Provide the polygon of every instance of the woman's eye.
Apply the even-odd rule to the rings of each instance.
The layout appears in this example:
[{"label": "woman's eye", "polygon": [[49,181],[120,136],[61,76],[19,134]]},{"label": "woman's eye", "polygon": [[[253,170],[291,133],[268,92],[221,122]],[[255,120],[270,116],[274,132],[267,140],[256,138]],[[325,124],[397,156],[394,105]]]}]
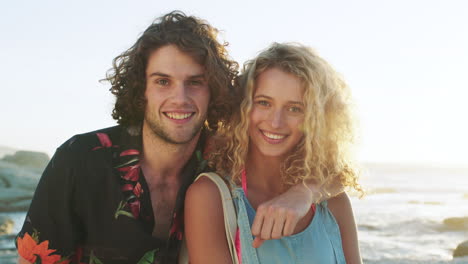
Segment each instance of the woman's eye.
[{"label": "woman's eye", "polygon": [[258,103],[257,104],[264,106],[269,106],[269,103],[267,101],[261,100],[256,102]]},{"label": "woman's eye", "polygon": [[291,112],[298,113],[302,113],[302,111],[303,113],[302,108],[294,106],[290,107],[288,110]]}]

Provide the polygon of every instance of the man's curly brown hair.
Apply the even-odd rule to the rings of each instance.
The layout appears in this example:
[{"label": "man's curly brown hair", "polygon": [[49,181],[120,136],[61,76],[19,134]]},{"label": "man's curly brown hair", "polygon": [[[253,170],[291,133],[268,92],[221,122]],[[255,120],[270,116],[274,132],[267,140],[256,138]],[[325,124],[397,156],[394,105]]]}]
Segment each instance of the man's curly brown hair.
[{"label": "man's curly brown hair", "polygon": [[217,41],[218,30],[199,18],[188,16],[179,11],[174,11],[155,20],[144,32],[134,45],[113,60],[113,68],[109,70],[105,79],[111,83],[110,91],[116,96],[116,102],[111,116],[120,124],[127,127],[134,126],[141,126],[144,118],[146,103],[145,93],[146,81],[145,73],[149,56],[156,50],[167,45],[175,45],[182,51],[188,54],[196,61],[205,68],[205,74],[210,90],[210,102],[208,107],[207,122],[210,129],[216,130],[219,123],[228,120],[235,105],[235,92],[232,80],[238,75],[238,64],[229,58],[226,48],[228,43],[221,43]]}]

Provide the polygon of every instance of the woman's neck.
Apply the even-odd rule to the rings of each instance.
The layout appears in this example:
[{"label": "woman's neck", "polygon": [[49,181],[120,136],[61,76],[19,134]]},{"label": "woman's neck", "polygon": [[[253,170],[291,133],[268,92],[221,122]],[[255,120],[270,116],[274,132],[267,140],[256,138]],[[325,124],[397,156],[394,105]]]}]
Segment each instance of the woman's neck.
[{"label": "woman's neck", "polygon": [[251,147],[248,152],[245,167],[247,178],[247,187],[249,191],[260,192],[268,196],[273,195],[278,195],[284,191],[284,186],[281,177],[281,166],[284,160],[284,157],[273,157],[264,155],[254,147]]}]

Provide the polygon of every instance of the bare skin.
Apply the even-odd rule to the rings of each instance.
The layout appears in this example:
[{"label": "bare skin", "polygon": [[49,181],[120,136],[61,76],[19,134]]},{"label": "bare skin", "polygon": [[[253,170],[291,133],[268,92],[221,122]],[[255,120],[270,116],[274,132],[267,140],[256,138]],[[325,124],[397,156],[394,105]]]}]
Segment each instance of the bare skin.
[{"label": "bare skin", "polygon": [[[196,141],[191,142],[191,144],[175,147],[164,142],[159,138],[149,135],[145,135],[145,133],[152,133],[143,126],[143,152],[141,166],[144,176],[149,188],[154,215],[154,219],[159,219],[155,223],[153,231],[153,236],[163,239],[167,239],[171,223],[173,209],[175,205],[177,194],[181,184],[181,180],[179,176],[184,166],[189,159],[196,145]],[[159,149],[158,153],[150,149]],[[198,140],[199,135],[195,138]]]}]

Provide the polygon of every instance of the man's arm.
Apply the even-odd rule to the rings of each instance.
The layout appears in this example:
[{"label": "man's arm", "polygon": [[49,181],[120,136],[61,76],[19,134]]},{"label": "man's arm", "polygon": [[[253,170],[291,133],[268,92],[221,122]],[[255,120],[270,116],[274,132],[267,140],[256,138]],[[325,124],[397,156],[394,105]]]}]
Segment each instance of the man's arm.
[{"label": "man's arm", "polygon": [[19,257],[17,263],[35,263],[40,258],[43,263],[48,262],[43,260],[46,250],[50,250],[47,256],[49,262],[61,260],[63,256],[67,256],[71,255],[76,247],[74,242],[77,240],[78,228],[75,224],[76,217],[73,210],[74,206],[70,201],[73,200],[73,188],[74,178],[72,165],[74,165],[74,155],[67,148],[58,148],[56,152],[45,169],[40,179],[36,189],[23,226],[16,239],[17,250]]},{"label": "man's arm", "polygon": [[[253,247],[258,248],[263,244],[264,240],[275,239],[292,235],[296,226],[300,219],[306,215],[313,203],[319,203],[332,197],[336,196],[344,191],[343,186],[337,181],[333,181],[326,191],[324,186],[320,186],[311,182],[297,184],[293,186],[287,191],[271,200],[264,203],[258,206],[255,218],[252,227],[252,233],[255,237],[253,243]],[[266,222],[265,219],[271,219]]]}]

